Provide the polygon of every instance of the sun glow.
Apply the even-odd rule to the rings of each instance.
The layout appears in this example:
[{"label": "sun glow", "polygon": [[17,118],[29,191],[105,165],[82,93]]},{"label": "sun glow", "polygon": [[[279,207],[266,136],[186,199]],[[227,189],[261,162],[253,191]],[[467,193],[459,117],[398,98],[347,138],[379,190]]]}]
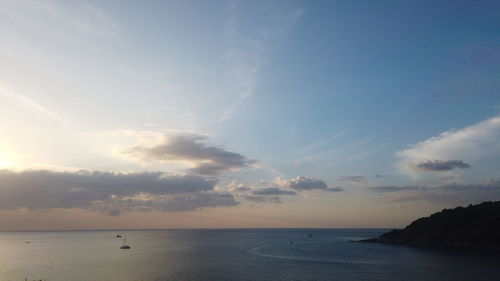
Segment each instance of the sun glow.
[{"label": "sun glow", "polygon": [[9,150],[9,153],[5,146],[2,147],[0,144],[0,169],[12,168],[15,165],[14,156]]},{"label": "sun glow", "polygon": [[0,157],[0,168],[8,168],[13,166],[13,162],[7,158],[2,155]]}]

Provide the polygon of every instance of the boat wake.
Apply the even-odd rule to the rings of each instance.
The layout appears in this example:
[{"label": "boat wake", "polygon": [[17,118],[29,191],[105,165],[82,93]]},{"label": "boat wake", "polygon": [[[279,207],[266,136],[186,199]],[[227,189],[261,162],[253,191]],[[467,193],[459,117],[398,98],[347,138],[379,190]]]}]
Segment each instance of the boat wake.
[{"label": "boat wake", "polygon": [[262,245],[252,249],[248,251],[250,254],[262,257],[289,260],[297,261],[312,262],[322,263],[337,264],[360,264],[371,265],[377,263],[366,261],[353,260],[351,261],[341,260],[323,259],[319,258],[305,257],[285,255],[278,255],[265,253],[260,250],[270,247],[267,245]]},{"label": "boat wake", "polygon": [[259,250],[269,247],[266,245],[262,245],[257,247],[250,250],[249,249],[249,253],[258,256],[271,258],[282,259],[290,260],[303,261],[315,262],[326,263],[346,263],[344,262],[334,261],[330,260],[302,257],[293,256],[285,255],[278,255],[263,253]]}]

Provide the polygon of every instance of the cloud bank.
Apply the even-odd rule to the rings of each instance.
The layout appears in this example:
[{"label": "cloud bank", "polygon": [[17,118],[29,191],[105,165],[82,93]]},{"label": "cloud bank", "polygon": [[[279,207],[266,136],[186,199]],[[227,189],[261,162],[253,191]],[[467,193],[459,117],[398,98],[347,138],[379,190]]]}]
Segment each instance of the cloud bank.
[{"label": "cloud bank", "polygon": [[481,184],[462,184],[452,183],[436,187],[422,186],[378,186],[367,188],[368,190],[382,195],[382,198],[389,201],[402,202],[418,201],[439,202],[452,202],[456,204],[468,204],[478,202],[496,200],[500,200],[500,180],[495,180],[491,179]]},{"label": "cloud bank", "polygon": [[110,214],[117,214],[121,212],[134,210],[145,211],[159,210],[170,211],[188,211],[206,207],[233,206],[239,204],[230,193],[214,191],[216,180],[192,174],[182,175],[171,175],[159,172],[125,173],[80,171],[76,172],[58,172],[42,170],[29,170],[18,172],[7,170],[0,170],[0,209],[17,209],[24,208],[33,210],[38,209],[65,208],[80,208],[106,212]]},{"label": "cloud bank", "polygon": [[243,184],[238,184],[233,181],[228,186],[228,191],[234,193],[237,197],[247,201],[255,202],[282,203],[281,196],[297,196],[302,192],[315,190],[319,191],[334,192],[339,192],[344,190],[340,187],[330,187],[322,180],[310,177],[302,176],[298,176],[291,179],[287,179],[280,177],[276,178],[272,184],[262,182],[262,187],[251,186],[253,187],[248,187]]},{"label": "cloud bank", "polygon": [[169,212],[192,211],[207,208],[238,206],[242,199],[254,203],[282,203],[281,196],[296,196],[301,191],[318,189],[324,191],[342,191],[342,188],[330,188],[321,180],[300,176],[290,180],[280,179],[283,186],[273,185],[258,188],[254,186],[250,187],[232,182],[225,189],[217,186],[218,180],[214,178],[195,174],[170,174],[159,172],[135,172],[129,173],[90,171],[82,170],[75,172],[63,172],[44,170],[26,170],[22,171],[0,170],[0,210],[13,210],[20,209],[37,210],[60,209],[82,209],[115,216],[125,212],[136,212],[165,211]]}]

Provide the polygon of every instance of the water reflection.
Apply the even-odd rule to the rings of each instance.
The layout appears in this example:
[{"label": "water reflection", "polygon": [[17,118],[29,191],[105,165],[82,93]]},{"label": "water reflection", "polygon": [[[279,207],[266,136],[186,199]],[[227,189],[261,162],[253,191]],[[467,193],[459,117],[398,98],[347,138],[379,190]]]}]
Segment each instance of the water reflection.
[{"label": "water reflection", "polygon": [[0,280],[32,280],[36,279],[81,281],[86,280],[119,280],[123,281],[156,280],[384,280],[454,280],[496,280],[500,273],[500,261],[499,256],[449,250],[442,250],[350,242],[351,239],[376,236],[384,230],[158,230],[148,231],[120,231],[119,235],[126,235],[128,244],[133,248],[126,250],[119,250],[123,240],[116,237],[117,231],[24,232],[0,234]]}]

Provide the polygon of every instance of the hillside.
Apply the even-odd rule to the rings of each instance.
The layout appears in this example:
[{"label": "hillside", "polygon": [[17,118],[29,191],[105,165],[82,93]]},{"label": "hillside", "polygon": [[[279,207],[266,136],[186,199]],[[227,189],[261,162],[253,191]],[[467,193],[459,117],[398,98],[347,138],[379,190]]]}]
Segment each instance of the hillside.
[{"label": "hillside", "polygon": [[430,216],[421,218],[414,221],[409,225],[403,229],[397,230],[393,230],[383,234],[379,238],[369,239],[360,242],[373,242],[393,244],[441,247],[471,249],[491,251],[500,251],[500,201],[494,202],[485,202],[475,205],[470,205],[467,207],[459,207],[452,209],[445,209]]}]

